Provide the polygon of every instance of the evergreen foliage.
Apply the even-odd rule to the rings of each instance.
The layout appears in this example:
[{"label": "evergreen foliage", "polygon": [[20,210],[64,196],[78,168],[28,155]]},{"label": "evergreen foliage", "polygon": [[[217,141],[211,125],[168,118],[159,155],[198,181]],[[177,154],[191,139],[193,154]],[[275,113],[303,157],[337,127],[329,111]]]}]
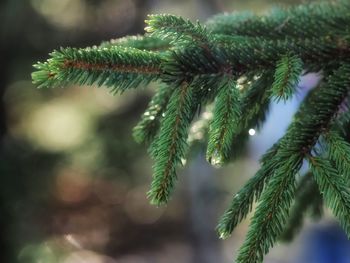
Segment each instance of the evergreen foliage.
[{"label": "evergreen foliage", "polygon": [[328,155],[330,159],[334,163],[335,167],[344,178],[348,181],[350,177],[350,144],[346,141],[335,131],[331,131],[324,135],[326,141],[328,145],[327,150]]},{"label": "evergreen foliage", "polygon": [[275,241],[281,234],[287,219],[290,206],[295,194],[295,176],[302,163],[302,157],[298,154],[290,155],[290,152],[284,152],[285,155],[278,167],[275,168],[273,172],[273,176],[259,199],[259,204],[252,219],[245,241],[239,251],[237,259],[237,262],[245,263],[250,262],[261,262],[264,256],[273,245]]},{"label": "evergreen foliage", "polygon": [[269,180],[273,171],[273,167],[269,161],[274,158],[277,151],[277,145],[276,145],[262,157],[261,162],[262,166],[255,176],[251,178],[239,192],[234,196],[232,201],[228,209],[227,209],[219,222],[217,229],[219,234],[220,234],[220,238],[228,238],[234,229],[248,214],[251,211],[254,201],[259,199],[264,188],[264,186]]},{"label": "evergreen foliage", "polygon": [[136,142],[141,143],[145,142],[148,143],[152,141],[156,135],[159,129],[160,125],[160,118],[163,117],[164,112],[168,103],[173,90],[168,87],[164,85],[160,87],[150,102],[146,110],[142,116],[140,121],[133,130],[133,136]]},{"label": "evergreen foliage", "polygon": [[157,204],[163,204],[167,202],[174,185],[174,182],[177,176],[175,170],[185,156],[187,145],[188,129],[194,115],[192,104],[193,96],[193,88],[185,82],[181,86],[177,87],[170,98],[168,105],[161,123],[159,134],[152,143],[151,148],[152,155],[155,161],[153,179],[149,193],[150,198],[152,203]]},{"label": "evergreen foliage", "polygon": [[274,82],[272,86],[272,95],[276,97],[277,101],[281,99],[286,101],[295,93],[295,89],[299,81],[299,78],[302,72],[302,62],[300,58],[296,56],[284,56],[277,63],[276,69],[274,77]]},{"label": "evergreen foliage", "polygon": [[[262,262],[265,255],[278,239],[290,240],[302,226],[303,218],[308,210],[315,218],[321,215],[323,201],[331,209],[350,238],[350,196],[348,186],[350,171],[350,145],[347,140],[350,111],[347,105],[350,87],[350,2],[346,0],[314,2],[287,9],[276,9],[266,15],[258,16],[248,12],[218,15],[212,18],[205,24],[190,21],[174,15],[151,15],[147,21],[146,34],[142,36],[131,36],[102,43],[101,45],[83,49],[65,48],[53,52],[47,61],[35,65],[36,70],[32,75],[34,83],[41,88],[64,86],[72,84],[105,86],[110,87],[113,93],[121,92],[147,84],[152,81],[159,83],[159,87],[133,133],[136,142],[147,142],[154,162],[154,173],[149,196],[152,203],[160,205],[168,202],[177,179],[176,171],[186,157],[189,146],[207,141],[207,159],[214,166],[220,165],[238,156],[249,138],[248,133],[249,128],[259,129],[263,125],[271,100],[289,100],[297,91],[297,86],[301,75],[310,72],[320,72],[323,78],[302,103],[283,137],[274,144],[260,160],[261,168],[235,195],[216,228],[221,238],[227,238],[252,209],[254,202],[258,202],[246,238],[238,254],[237,263],[253,263]],[[311,170],[298,181],[296,177],[304,160],[308,161]],[[202,108],[206,109],[197,120],[193,121]]]},{"label": "evergreen foliage", "polygon": [[224,79],[225,83],[220,85],[220,90],[219,90],[216,98],[214,111],[213,114],[213,118],[210,124],[209,131],[209,135],[207,151],[207,158],[208,162],[214,165],[221,165],[228,157],[230,148],[232,144],[233,134],[236,124],[239,120],[240,112],[238,100],[239,98],[239,92],[236,86],[236,83],[229,79],[228,80]]},{"label": "evergreen foliage", "polygon": [[350,237],[350,224],[349,220],[350,214],[350,193],[346,183],[343,177],[339,173],[332,165],[329,160],[325,159],[321,157],[310,157],[310,167],[312,172],[321,192],[322,192],[326,204],[332,210],[334,214],[338,219],[349,239]]},{"label": "evergreen foliage", "polygon": [[70,48],[62,49],[51,53],[51,58],[46,62],[34,65],[38,71],[33,73],[34,82],[41,88],[63,86],[70,84],[106,86],[111,87],[113,92],[122,92],[130,88],[134,88],[142,84],[148,84],[149,82],[158,78],[160,74],[158,65],[161,61],[161,56],[155,53],[151,52],[142,51],[138,49],[126,47],[113,46],[109,48],[88,48],[82,49]]},{"label": "evergreen foliage", "polygon": [[317,220],[319,214],[323,212],[319,210],[323,208],[320,205],[320,201],[322,198],[320,194],[316,183],[312,176],[314,176],[310,172],[305,175],[302,178],[298,183],[298,187],[296,191],[296,195],[294,203],[290,210],[290,215],[286,226],[280,238],[281,240],[286,241],[291,241],[301,228],[303,224],[304,217],[306,212],[310,212]]}]

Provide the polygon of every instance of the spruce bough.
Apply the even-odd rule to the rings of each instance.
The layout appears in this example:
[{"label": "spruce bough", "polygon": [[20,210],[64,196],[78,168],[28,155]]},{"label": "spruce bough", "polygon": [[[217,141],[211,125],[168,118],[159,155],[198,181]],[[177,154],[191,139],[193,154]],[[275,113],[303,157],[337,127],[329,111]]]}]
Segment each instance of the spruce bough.
[{"label": "spruce bough", "polygon": [[[303,218],[307,212],[320,216],[323,202],[331,209],[346,233],[350,238],[350,194],[348,184],[350,173],[350,145],[347,140],[350,111],[348,106],[350,85],[350,3],[346,0],[341,0],[302,5],[287,9],[279,9],[263,16],[246,13],[218,14],[205,23],[195,23],[175,15],[149,15],[145,35],[121,38],[83,49],[65,48],[52,52],[48,61],[35,64],[36,71],[32,74],[33,82],[40,88],[59,87],[73,84],[84,85],[106,86],[115,94],[153,82],[160,84],[157,91],[133,132],[136,142],[148,144],[150,153],[154,161],[154,173],[149,196],[152,203],[160,205],[168,202],[177,179],[176,171],[192,144],[207,142],[207,160],[216,167],[237,157],[248,140],[248,130],[252,128],[258,129],[263,125],[271,100],[286,101],[297,92],[300,77],[309,72],[318,72],[323,76],[317,87],[312,90],[300,106],[284,136],[272,146],[260,160],[261,168],[234,196],[228,208],[220,220],[217,228],[220,238],[227,238],[251,210],[254,202],[258,203],[250,224],[246,239],[239,251],[236,262],[243,263],[263,262],[263,258],[277,241],[289,239],[301,228]],[[306,175],[298,176],[303,161],[309,162],[309,170]],[[204,113],[197,115],[202,109],[207,109]]]}]

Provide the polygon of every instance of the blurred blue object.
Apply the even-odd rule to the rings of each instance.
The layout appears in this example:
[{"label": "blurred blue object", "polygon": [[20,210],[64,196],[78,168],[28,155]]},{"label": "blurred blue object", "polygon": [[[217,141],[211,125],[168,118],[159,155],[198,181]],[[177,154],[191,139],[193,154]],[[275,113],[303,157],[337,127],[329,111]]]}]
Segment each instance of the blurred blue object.
[{"label": "blurred blue object", "polygon": [[310,232],[304,239],[305,245],[302,251],[301,256],[301,260],[295,261],[298,263],[350,263],[350,242],[347,238],[343,230],[336,224],[330,224],[330,225],[319,227],[312,230]]}]

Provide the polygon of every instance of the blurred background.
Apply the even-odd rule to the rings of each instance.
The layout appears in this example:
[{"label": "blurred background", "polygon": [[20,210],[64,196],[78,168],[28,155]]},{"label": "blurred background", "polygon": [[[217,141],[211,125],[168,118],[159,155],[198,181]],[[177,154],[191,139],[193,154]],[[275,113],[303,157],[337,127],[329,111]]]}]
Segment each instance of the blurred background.
[{"label": "blurred background", "polygon": [[[152,87],[128,92],[121,97],[111,95],[103,88],[72,87],[63,89],[38,90],[31,83],[32,64],[48,57],[47,53],[62,46],[83,47],[93,45],[109,39],[143,32],[144,20],[149,13],[171,13],[203,21],[212,15],[223,11],[252,10],[260,13],[277,4],[289,5],[306,1],[238,0],[22,0],[0,0],[0,132],[1,136],[0,165],[0,263],[159,263],[211,263],[232,262],[247,230],[248,219],[238,227],[231,238],[225,241],[218,240],[214,230],[218,219],[233,195],[258,168],[258,158],[272,143],[282,135],[305,91],[316,83],[317,76],[307,76],[303,81],[305,89],[292,101],[285,105],[273,105],[268,121],[260,133],[251,132],[252,138],[247,153],[236,162],[222,169],[213,169],[206,164],[203,152],[196,153],[179,173],[179,181],[174,197],[167,207],[157,208],[149,205],[146,195],[151,178],[152,164],[144,146],[138,145],[132,140],[131,131],[145,107],[152,93]],[[265,259],[267,263],[278,262],[288,263],[301,262],[349,262],[350,246],[343,233],[330,217],[326,218],[316,224],[307,222],[303,232],[292,244],[278,244]]]}]

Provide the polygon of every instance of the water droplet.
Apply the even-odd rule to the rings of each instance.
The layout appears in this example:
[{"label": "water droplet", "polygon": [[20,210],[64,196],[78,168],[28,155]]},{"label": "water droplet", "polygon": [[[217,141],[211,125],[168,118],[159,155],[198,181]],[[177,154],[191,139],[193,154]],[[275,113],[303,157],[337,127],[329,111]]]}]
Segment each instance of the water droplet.
[{"label": "water droplet", "polygon": [[229,235],[225,232],[221,232],[219,236],[220,239],[226,239],[228,236]]},{"label": "water droplet", "polygon": [[247,77],[245,76],[241,76],[241,77],[237,79],[237,84],[241,84],[239,85],[246,83],[247,81]]},{"label": "water droplet", "polygon": [[222,166],[223,162],[223,158],[221,154],[222,153],[219,153],[216,149],[213,154],[209,157],[209,163],[213,166],[217,168],[220,168]]},{"label": "water droplet", "polygon": [[185,158],[181,158],[181,163],[184,167],[186,165],[187,161]]},{"label": "water droplet", "polygon": [[256,133],[255,129],[249,129],[248,133],[249,133],[250,136],[254,136]]},{"label": "water droplet", "polygon": [[208,120],[212,119],[213,115],[213,113],[209,111],[207,111],[203,113],[203,119]]},{"label": "water droplet", "polygon": [[165,117],[165,113],[162,113],[162,117]]},{"label": "water droplet", "polygon": [[144,113],[145,116],[149,116],[150,115],[150,111],[149,113],[148,111]]},{"label": "water droplet", "polygon": [[154,120],[155,118],[155,116],[150,116],[149,118],[150,120]]}]

